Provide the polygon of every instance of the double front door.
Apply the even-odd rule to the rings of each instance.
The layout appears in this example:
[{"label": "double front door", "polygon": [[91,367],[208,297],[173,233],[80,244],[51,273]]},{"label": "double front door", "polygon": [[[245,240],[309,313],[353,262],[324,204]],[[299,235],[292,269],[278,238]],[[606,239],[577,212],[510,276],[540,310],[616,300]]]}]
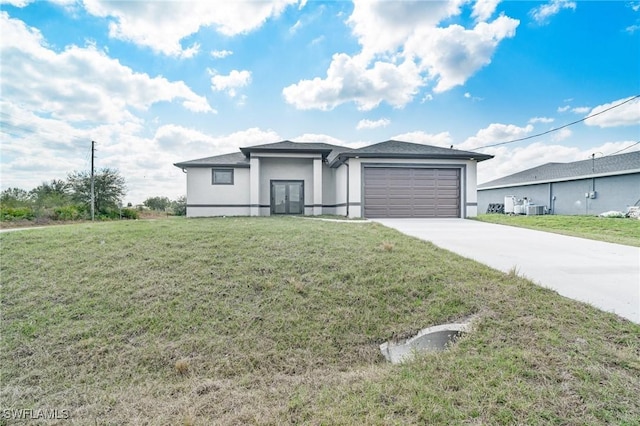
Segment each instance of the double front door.
[{"label": "double front door", "polygon": [[304,181],[291,181],[271,180],[271,214],[304,214]]}]

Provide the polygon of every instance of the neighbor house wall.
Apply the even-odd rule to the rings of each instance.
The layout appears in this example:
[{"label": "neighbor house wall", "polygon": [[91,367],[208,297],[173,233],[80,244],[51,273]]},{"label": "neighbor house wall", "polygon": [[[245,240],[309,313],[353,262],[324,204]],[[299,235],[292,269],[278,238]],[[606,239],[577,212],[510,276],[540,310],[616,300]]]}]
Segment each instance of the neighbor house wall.
[{"label": "neighbor house wall", "polygon": [[204,167],[186,168],[187,174],[187,217],[249,215],[250,211],[249,188],[249,168],[234,168],[234,183],[230,185],[212,185],[212,168]]},{"label": "neighbor house wall", "polygon": [[[504,196],[513,195],[520,199],[527,197],[537,204],[547,206],[552,214],[567,215],[596,215],[603,212],[613,210],[626,212],[627,207],[635,204],[640,198],[640,173],[623,175],[591,178],[559,182],[550,182],[533,185],[527,185],[503,188],[487,189],[478,190],[479,212],[485,213],[489,203],[504,203]],[[587,198],[585,194],[593,192],[595,186],[595,198]]]}]

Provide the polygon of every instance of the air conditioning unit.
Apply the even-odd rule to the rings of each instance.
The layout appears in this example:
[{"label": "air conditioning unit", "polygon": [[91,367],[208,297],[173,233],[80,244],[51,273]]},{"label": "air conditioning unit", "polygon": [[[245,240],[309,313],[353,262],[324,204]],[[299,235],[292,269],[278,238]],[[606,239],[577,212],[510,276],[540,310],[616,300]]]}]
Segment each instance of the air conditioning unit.
[{"label": "air conditioning unit", "polygon": [[516,203],[516,197],[514,196],[505,196],[504,201],[504,213],[507,214],[513,214],[514,212],[514,206]]},{"label": "air conditioning unit", "polygon": [[544,215],[544,210],[545,206],[539,205],[527,205],[526,208],[526,214],[527,216],[536,215]]}]

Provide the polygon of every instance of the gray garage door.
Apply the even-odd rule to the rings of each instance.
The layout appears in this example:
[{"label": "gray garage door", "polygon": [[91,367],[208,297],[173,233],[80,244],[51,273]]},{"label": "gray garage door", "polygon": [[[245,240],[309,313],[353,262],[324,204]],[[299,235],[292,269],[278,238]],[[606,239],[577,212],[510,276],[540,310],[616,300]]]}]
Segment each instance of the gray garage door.
[{"label": "gray garage door", "polygon": [[460,217],[460,169],[444,168],[400,168],[364,167],[364,216],[370,218],[407,218],[411,217],[426,218],[455,218]]}]

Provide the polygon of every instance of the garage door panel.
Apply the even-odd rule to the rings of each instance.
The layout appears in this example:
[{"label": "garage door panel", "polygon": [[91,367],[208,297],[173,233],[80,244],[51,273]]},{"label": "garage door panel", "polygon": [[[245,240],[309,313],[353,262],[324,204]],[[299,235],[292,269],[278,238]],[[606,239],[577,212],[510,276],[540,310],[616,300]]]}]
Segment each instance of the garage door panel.
[{"label": "garage door panel", "polygon": [[392,217],[400,218],[407,217],[460,217],[460,169],[414,168],[392,167],[364,167],[364,208],[365,216],[373,218]]}]

